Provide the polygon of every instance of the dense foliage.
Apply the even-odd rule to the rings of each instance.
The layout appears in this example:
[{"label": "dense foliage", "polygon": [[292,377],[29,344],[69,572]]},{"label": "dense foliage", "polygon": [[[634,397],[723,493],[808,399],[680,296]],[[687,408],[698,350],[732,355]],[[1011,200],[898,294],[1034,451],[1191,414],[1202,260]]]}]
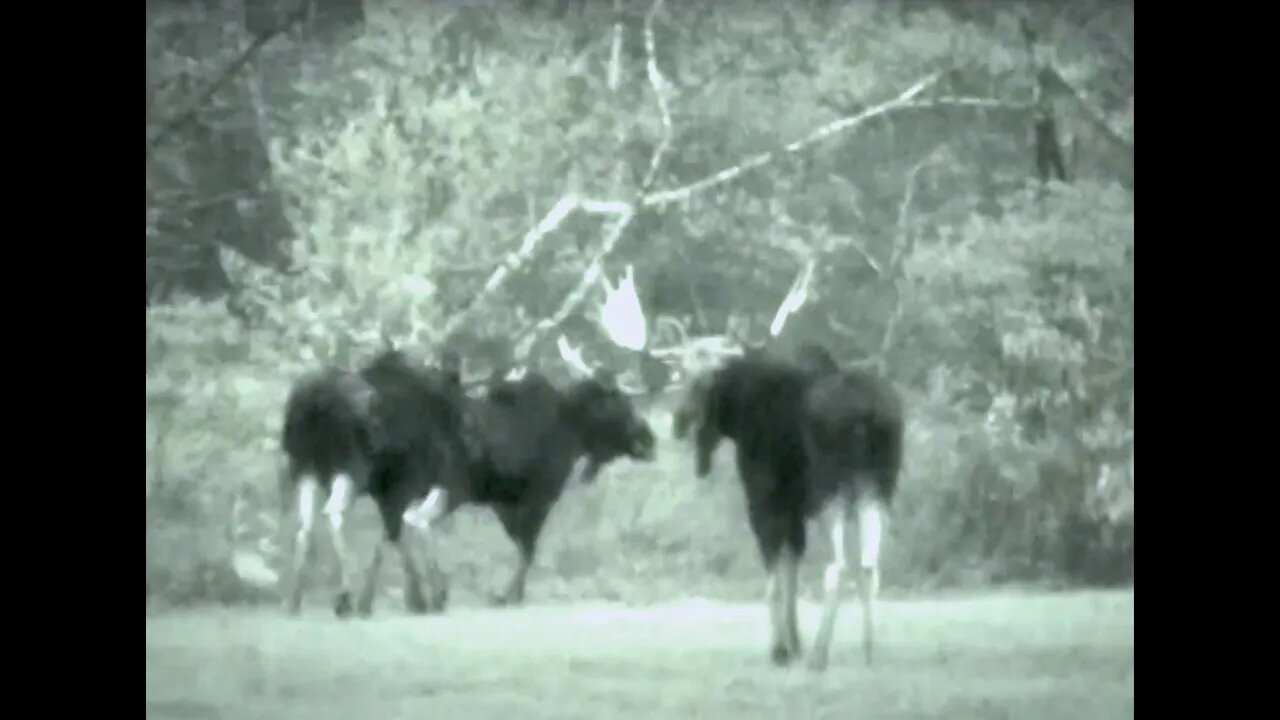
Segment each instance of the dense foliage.
[{"label": "dense foliage", "polygon": [[[281,539],[275,490],[281,405],[290,380],[322,361],[353,365],[389,339],[432,356],[447,341],[483,368],[543,318],[562,313],[559,328],[591,361],[630,361],[592,322],[604,292],[590,282],[581,308],[566,302],[596,259],[611,279],[632,263],[655,345],[679,342],[656,318],[676,318],[691,334],[761,337],[801,266],[817,259],[807,304],[789,321],[787,339],[822,341],[849,362],[876,362],[901,386],[910,407],[907,465],[886,551],[886,588],[998,581],[1124,581],[1133,578],[1133,348],[1132,5],[1085,6],[1108,18],[1082,27],[1129,27],[1119,50],[1102,46],[1064,11],[1044,34],[1059,72],[1129,145],[1127,178],[1113,172],[1115,150],[1065,111],[1058,126],[1076,139],[1070,183],[1035,180],[1029,109],[1035,83],[1014,6],[972,3],[963,13],[926,4],[813,2],[728,13],[713,4],[672,4],[652,19],[655,68],[647,68],[644,7],[626,3],[617,88],[610,88],[614,19],[603,2],[559,20],[540,12],[428,3],[378,4],[358,36],[315,48],[304,36],[278,37],[251,66],[272,176],[295,234],[291,275],[224,253],[235,302],[176,299],[147,309],[147,596],[236,599],[250,592],[233,571],[246,556],[279,566]],[[641,597],[673,591],[758,593],[758,567],[727,454],[707,484],[693,480],[688,452],[668,440],[659,465],[613,468],[596,487],[573,489],[553,515],[529,593]],[[450,523],[440,548],[462,594],[496,585],[515,554],[489,514],[464,510]],[[529,232],[564,197],[634,204],[635,214],[615,244],[609,237],[620,215],[579,209],[542,236]],[[203,58],[157,58],[156,67],[212,79],[228,55],[211,49]],[[236,19],[207,14],[198,27],[217,37],[236,37]],[[787,146],[844,117],[870,116],[795,148]],[[530,363],[554,366],[554,343],[534,346]],[[665,399],[651,407],[655,425],[668,438]],[[377,525],[365,507],[359,514],[371,543]],[[753,166],[715,182],[699,181],[746,163]],[[163,107],[169,95],[149,90],[149,106]],[[515,268],[483,289],[504,260]],[[644,181],[662,148],[651,186]],[[893,105],[913,85],[921,92]]]}]

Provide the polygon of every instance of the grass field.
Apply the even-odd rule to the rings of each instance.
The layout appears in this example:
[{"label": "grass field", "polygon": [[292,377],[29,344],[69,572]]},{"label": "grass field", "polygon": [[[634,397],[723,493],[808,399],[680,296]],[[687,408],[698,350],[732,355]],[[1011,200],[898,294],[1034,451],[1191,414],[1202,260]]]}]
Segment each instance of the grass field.
[{"label": "grass field", "polygon": [[[399,602],[384,602],[373,619],[338,622],[322,606],[309,606],[300,617],[287,618],[273,608],[182,611],[148,617],[146,634],[147,718],[233,718],[237,720],[452,718],[479,720],[686,718],[947,718],[1108,719],[1134,716],[1134,598],[1132,592],[1049,594],[1012,593],[942,599],[885,601],[879,614],[880,652],[875,667],[864,666],[858,644],[859,610],[853,601],[843,609],[829,671],[819,676],[799,667],[778,670],[767,662],[764,606],[695,600],[642,607],[600,603],[530,606],[519,609],[453,608],[444,616],[406,617]],[[817,622],[817,606],[801,606],[802,632],[809,641]]]}]

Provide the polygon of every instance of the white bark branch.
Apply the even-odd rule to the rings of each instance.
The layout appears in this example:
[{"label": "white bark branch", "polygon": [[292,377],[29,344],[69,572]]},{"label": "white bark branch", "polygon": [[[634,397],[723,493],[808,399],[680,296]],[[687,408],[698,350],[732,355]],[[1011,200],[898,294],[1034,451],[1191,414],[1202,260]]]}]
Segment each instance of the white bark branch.
[{"label": "white bark branch", "polygon": [[633,206],[629,203],[618,201],[582,200],[579,203],[580,209],[587,214],[602,215],[621,215],[633,211]]},{"label": "white bark branch", "polygon": [[[596,283],[603,269],[603,262],[616,248],[636,214],[637,207],[624,203],[601,203],[594,208],[599,212],[614,214],[618,217],[576,285],[563,300],[554,314],[539,321],[521,333],[516,344],[515,357],[518,362],[526,359],[536,339],[559,325],[584,302],[589,291]],[[654,20],[664,5],[664,0],[655,0],[646,14],[644,22],[644,36],[647,59],[647,75],[659,109],[662,126],[662,136],[649,162],[649,169],[639,191],[644,192],[653,181],[672,142],[672,127],[670,110],[666,97],[667,85],[656,63],[656,45],[653,29]]]},{"label": "white bark branch", "polygon": [[[923,101],[917,99],[941,79],[941,72],[921,79],[890,100],[872,106],[857,114],[831,122],[784,146],[781,150],[757,154],[703,179],[675,189],[649,193],[673,140],[674,134],[668,98],[668,85],[657,64],[653,22],[664,5],[664,0],[655,0],[646,14],[644,24],[647,75],[660,115],[662,134],[652,156],[636,202],[563,198],[524,238],[519,249],[510,255],[493,273],[467,309],[453,317],[446,327],[445,334],[450,334],[469,322],[471,313],[506,280],[509,275],[527,262],[543,238],[556,228],[575,210],[598,215],[615,215],[616,220],[575,287],[564,299],[555,313],[522,331],[517,342],[517,359],[524,359],[534,340],[561,323],[580,306],[601,274],[604,259],[613,252],[636,213],[642,208],[657,207],[686,199],[696,193],[733,181],[747,172],[769,164],[782,155],[798,152],[836,134],[862,126],[872,119],[900,110],[953,106],[1026,111],[1031,105],[974,97],[947,97]],[[881,277],[888,279],[903,250],[899,247],[888,267],[882,266],[860,247],[856,247]],[[913,169],[908,194],[920,166]]]},{"label": "white bark branch", "polygon": [[560,225],[581,204],[575,197],[567,196],[560,199],[535,227],[527,232],[519,249],[507,256],[492,274],[467,308],[453,316],[444,329],[443,336],[447,338],[469,322],[472,314],[477,307],[503,283],[510,273],[524,265],[532,255],[543,238]]},{"label": "white bark branch", "polygon": [[904,261],[910,245],[910,236],[908,224],[910,219],[910,210],[918,184],[918,176],[924,168],[936,162],[940,157],[941,147],[924,159],[912,166],[908,172],[904,194],[899,206],[897,221],[897,232],[893,250],[888,265],[889,274],[896,273]]},{"label": "white bark branch", "polygon": [[664,0],[655,0],[644,18],[644,38],[647,60],[646,64],[647,76],[659,109],[662,128],[660,141],[651,158],[650,165],[641,184],[640,194],[646,193],[654,181],[662,161],[670,147],[673,137],[673,130],[670,110],[667,100],[667,84],[657,65],[656,58],[656,45],[653,28],[653,24],[657,14],[663,8]]},{"label": "white bark branch", "polygon": [[613,9],[615,17],[612,34],[610,58],[607,81],[609,91],[616,91],[619,85],[621,70],[621,54],[623,37],[622,6],[622,0],[614,0]]},{"label": "white bark branch", "polygon": [[892,99],[873,106],[857,114],[834,121],[813,131],[803,138],[785,145],[780,152],[770,151],[751,156],[736,165],[722,170],[708,177],[679,188],[648,194],[640,200],[642,205],[648,207],[660,206],[683,200],[695,193],[729,182],[750,171],[771,163],[783,154],[794,153],[838,133],[863,125],[870,120],[911,105],[912,100],[937,83],[943,77],[939,72],[920,80]]},{"label": "white bark branch", "polygon": [[635,216],[635,212],[628,212],[621,215],[611,229],[576,285],[563,300],[557,311],[550,316],[542,319],[519,334],[514,353],[516,362],[523,362],[527,357],[535,340],[559,325],[582,304],[590,290],[596,283],[602,271],[604,258],[611,254],[623,236],[625,231]]}]

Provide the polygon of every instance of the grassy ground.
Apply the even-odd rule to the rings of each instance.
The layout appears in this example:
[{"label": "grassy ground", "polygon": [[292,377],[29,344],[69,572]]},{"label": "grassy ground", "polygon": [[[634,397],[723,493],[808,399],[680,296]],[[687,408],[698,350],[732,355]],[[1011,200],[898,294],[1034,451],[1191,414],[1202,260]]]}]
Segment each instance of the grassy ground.
[{"label": "grassy ground", "polygon": [[[885,601],[879,616],[881,650],[876,667],[864,667],[858,645],[859,611],[852,601],[843,611],[828,673],[816,676],[801,668],[778,670],[767,663],[764,604],[731,604],[700,600],[636,607],[599,603],[529,606],[519,609],[455,608],[445,616],[408,617],[399,602],[384,602],[372,620],[338,622],[323,608],[312,605],[298,618],[286,618],[274,609],[183,611],[148,617],[146,634],[147,718],[233,718],[237,720],[446,718],[522,720],[558,719],[689,718],[1003,718],[1104,720],[1134,716],[1134,597],[1129,593],[1008,594],[943,599]],[[802,633],[810,638],[817,621],[817,606],[801,607]]]}]

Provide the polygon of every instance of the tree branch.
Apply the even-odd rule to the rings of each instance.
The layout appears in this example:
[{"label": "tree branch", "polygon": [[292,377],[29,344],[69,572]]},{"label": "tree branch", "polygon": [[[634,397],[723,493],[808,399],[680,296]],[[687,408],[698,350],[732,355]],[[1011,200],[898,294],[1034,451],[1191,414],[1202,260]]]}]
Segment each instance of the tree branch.
[{"label": "tree branch", "polygon": [[[943,77],[940,72],[921,79],[895,97],[852,116],[836,120],[783,147],[781,151],[761,153],[703,179],[679,188],[649,194],[648,190],[654,182],[674,136],[665,80],[657,64],[653,23],[664,4],[664,0],[655,0],[646,14],[644,25],[647,76],[658,106],[663,133],[653,153],[636,202],[578,200],[571,197],[562,198],[540,223],[527,234],[519,250],[509,256],[493,274],[468,308],[454,317],[445,329],[446,335],[454,332],[468,321],[472,311],[505,280],[508,275],[527,261],[543,238],[575,210],[596,214],[610,214],[618,217],[575,286],[552,315],[529,326],[518,334],[515,352],[517,361],[525,360],[535,340],[560,324],[581,305],[602,272],[604,259],[613,252],[638,211],[648,207],[658,207],[687,198],[693,194],[731,181],[751,170],[764,166],[783,154],[795,153],[833,135],[862,125],[872,119],[896,110],[948,106],[1024,110],[1030,107],[986,98],[953,97],[924,101],[915,100]],[[887,279],[905,252],[900,240],[888,267],[882,267],[858,247],[876,272]],[[891,342],[895,326],[902,311],[901,299],[890,320],[882,347]],[[909,203],[916,175],[931,158],[912,168],[904,205]],[[900,223],[904,211],[900,208]]]},{"label": "tree branch", "polygon": [[554,314],[537,322],[520,333],[514,353],[514,358],[518,363],[526,360],[535,340],[559,325],[581,305],[590,289],[595,285],[603,269],[603,261],[615,248],[635,216],[634,211],[628,211],[618,218],[574,288],[570,291]]},{"label": "tree branch", "polygon": [[514,252],[508,255],[494,271],[468,307],[453,316],[444,329],[444,336],[448,337],[469,322],[475,309],[504,282],[511,272],[517,270],[527,262],[537,248],[539,243],[553,230],[560,226],[571,213],[580,207],[580,201],[572,196],[566,196],[561,198],[536,226],[526,233],[519,248]]},{"label": "tree branch", "polygon": [[[636,214],[637,207],[621,203],[600,203],[596,210],[614,212],[619,216],[576,285],[564,299],[554,314],[539,321],[521,333],[515,349],[515,358],[519,363],[526,359],[536,339],[559,325],[583,303],[590,289],[594,286],[603,270],[603,262],[616,248]],[[670,110],[666,97],[667,85],[656,63],[656,45],[653,29],[654,20],[664,5],[664,0],[655,0],[646,14],[644,24],[644,37],[647,59],[647,75],[659,109],[662,125],[662,136],[650,159],[649,168],[639,190],[641,196],[652,183],[671,144],[673,135]]]},{"label": "tree branch", "polygon": [[888,264],[888,270],[890,274],[897,272],[904,260],[910,245],[910,235],[908,231],[908,224],[910,217],[910,208],[915,196],[919,174],[923,169],[939,160],[942,148],[940,147],[924,159],[912,166],[908,172],[906,184],[903,197],[900,203],[897,221],[897,235],[895,239],[894,248]]},{"label": "tree branch", "polygon": [[667,90],[666,82],[657,65],[656,58],[656,45],[653,29],[654,20],[664,4],[664,0],[655,0],[644,18],[644,40],[647,58],[646,67],[648,80],[654,93],[660,114],[662,129],[660,141],[651,158],[649,169],[643,180],[639,191],[641,195],[647,193],[655,179],[661,163],[669,149],[673,138],[673,130],[670,109],[666,98]]},{"label": "tree branch", "polygon": [[992,98],[957,96],[946,96],[909,103],[908,107],[919,109],[931,109],[945,107],[970,107],[1018,112],[1029,112],[1034,108],[1033,104],[1028,102],[1013,102]]},{"label": "tree branch", "polygon": [[304,0],[297,0],[297,6],[292,13],[281,22],[279,26],[270,31],[257,36],[241,54],[233,60],[207,88],[188,103],[186,108],[163,123],[159,129],[146,144],[148,153],[152,152],[174,131],[194,118],[200,109],[242,69],[246,66],[259,51],[272,39],[282,33],[304,17],[310,4]]},{"label": "tree branch", "polygon": [[[887,321],[879,348],[871,355],[853,363],[855,366],[872,367],[882,374],[887,371],[888,354],[896,337],[897,329],[905,310],[903,286],[904,280],[899,274],[911,244],[911,236],[909,230],[910,208],[914,199],[920,171],[940,159],[941,146],[924,159],[912,166],[908,172],[904,194],[898,208],[897,227],[893,250],[887,265],[883,268],[873,261],[869,254],[859,246],[854,248],[864,256],[880,278],[894,284],[895,304]],[[834,319],[830,319],[831,324],[847,334],[852,334],[849,329],[839,325]]]},{"label": "tree branch", "polygon": [[815,130],[805,137],[784,146],[781,152],[771,151],[751,156],[738,164],[720,171],[706,178],[675,189],[648,194],[641,199],[641,204],[646,207],[656,207],[683,200],[695,193],[733,180],[751,170],[757,169],[774,161],[782,154],[796,152],[838,133],[863,125],[868,121],[893,111],[911,106],[911,101],[937,83],[942,77],[942,73],[935,73],[917,82],[891,100],[873,106],[855,115],[837,120]]},{"label": "tree branch", "polygon": [[880,347],[874,357],[874,361],[877,372],[884,375],[887,371],[888,353],[892,347],[898,325],[904,313],[905,305],[901,285],[903,281],[900,277],[895,282],[896,303],[885,328]]},{"label": "tree branch", "polygon": [[620,77],[621,53],[623,37],[623,27],[622,0],[613,0],[614,24],[612,33],[610,57],[607,80],[607,86],[610,91],[617,91]]},{"label": "tree branch", "polygon": [[868,250],[859,242],[851,237],[843,237],[844,244],[846,244],[861,256],[864,260],[881,279],[886,275],[885,270],[881,263],[872,256]]},{"label": "tree branch", "polygon": [[1043,70],[1051,76],[1062,92],[1072,99],[1081,110],[1089,121],[1113,142],[1125,148],[1130,151],[1134,151],[1134,139],[1128,137],[1120,131],[1112,127],[1101,111],[1088,101],[1082,92],[1066,80],[1064,76],[1054,67],[1046,64]]}]

